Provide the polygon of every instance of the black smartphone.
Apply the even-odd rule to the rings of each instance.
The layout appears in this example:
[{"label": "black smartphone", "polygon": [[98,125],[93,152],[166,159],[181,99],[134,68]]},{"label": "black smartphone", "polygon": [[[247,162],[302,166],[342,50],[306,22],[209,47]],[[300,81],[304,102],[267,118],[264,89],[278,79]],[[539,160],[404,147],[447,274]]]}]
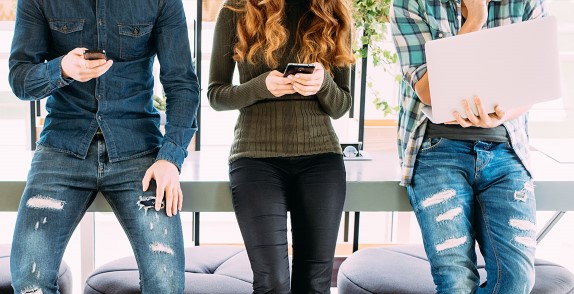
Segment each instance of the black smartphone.
[{"label": "black smartphone", "polygon": [[287,67],[285,69],[284,73],[284,77],[286,77],[290,75],[294,75],[298,73],[309,74],[313,73],[316,65],[312,64],[292,63],[288,63]]},{"label": "black smartphone", "polygon": [[84,54],[84,59],[88,60],[107,59],[106,51],[104,50],[84,50],[83,56]]}]

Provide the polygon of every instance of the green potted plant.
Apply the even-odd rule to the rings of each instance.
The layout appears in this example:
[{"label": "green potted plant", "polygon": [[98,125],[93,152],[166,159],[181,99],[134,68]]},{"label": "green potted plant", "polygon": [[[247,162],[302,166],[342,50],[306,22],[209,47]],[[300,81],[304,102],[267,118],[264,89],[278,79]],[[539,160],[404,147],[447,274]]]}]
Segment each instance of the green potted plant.
[{"label": "green potted plant", "polygon": [[153,104],[155,108],[159,111],[160,115],[160,123],[161,125],[165,125],[166,121],[166,113],[165,115],[166,107],[166,98],[164,94],[163,93],[161,97],[155,94],[153,96]]},{"label": "green potted plant", "polygon": [[398,58],[395,52],[382,48],[381,43],[387,39],[388,31],[387,27],[390,17],[391,0],[352,0],[352,14],[356,31],[357,32],[354,51],[361,60],[361,95],[363,100],[368,88],[374,104],[377,109],[382,111],[384,117],[391,115],[396,114],[398,110],[395,97],[388,97],[389,94],[383,95],[373,87],[372,78],[367,83],[367,63],[369,58],[372,61],[373,65],[382,67],[384,71],[392,76],[398,84],[401,80],[401,76],[398,71],[397,64]]}]

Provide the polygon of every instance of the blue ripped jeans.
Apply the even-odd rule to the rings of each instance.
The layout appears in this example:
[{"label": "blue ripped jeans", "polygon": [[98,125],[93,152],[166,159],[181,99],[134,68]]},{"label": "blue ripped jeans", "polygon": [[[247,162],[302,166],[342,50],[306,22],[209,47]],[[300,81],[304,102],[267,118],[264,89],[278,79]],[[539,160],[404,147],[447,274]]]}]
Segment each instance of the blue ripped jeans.
[{"label": "blue ripped jeans", "polygon": [[[533,183],[530,176],[508,143],[494,143],[479,141],[464,141],[439,138],[425,138],[416,162],[413,180],[407,188],[410,200],[421,228],[425,250],[430,262],[432,275],[437,288],[437,293],[492,293],[511,294],[530,293],[534,283],[534,265],[536,225],[535,215],[536,211]],[[476,266],[475,241],[477,242],[485,261],[487,276],[485,284],[479,286],[480,279]]]},{"label": "blue ripped jeans", "polygon": [[[155,181],[146,192],[142,192],[142,179],[148,167],[152,165],[155,159],[155,152],[145,156],[113,163],[109,162],[103,137],[96,135],[90,146],[87,158],[83,160],[69,154],[60,152],[48,147],[38,146],[33,158],[24,193],[20,204],[12,246],[11,265],[12,282],[15,293],[59,293],[57,285],[57,274],[67,242],[89,206],[93,202],[98,190],[104,195],[130,240],[140,271],[141,287],[142,293],[183,293],[184,283],[184,255],[181,223],[179,216],[168,217],[163,209],[156,213],[152,203],[155,198]],[[110,243],[114,237],[108,236]]]}]

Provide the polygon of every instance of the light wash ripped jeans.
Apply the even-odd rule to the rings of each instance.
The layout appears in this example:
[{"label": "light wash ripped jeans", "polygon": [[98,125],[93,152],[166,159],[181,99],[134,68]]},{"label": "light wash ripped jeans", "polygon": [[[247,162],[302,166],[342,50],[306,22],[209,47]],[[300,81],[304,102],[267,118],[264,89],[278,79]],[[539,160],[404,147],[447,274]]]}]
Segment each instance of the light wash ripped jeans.
[{"label": "light wash ripped jeans", "polygon": [[[142,192],[142,179],[146,171],[154,162],[156,152],[139,157],[118,162],[110,163],[108,159],[105,142],[101,135],[97,135],[92,142],[86,159],[81,159],[69,154],[46,147],[38,146],[33,158],[24,193],[19,208],[11,254],[11,265],[12,283],[15,293],[59,293],[57,285],[57,274],[65,248],[74,230],[99,190],[104,195],[127,235],[139,266],[142,293],[183,293],[184,283],[184,254],[181,222],[179,216],[168,217],[163,209],[158,212],[153,208],[155,197],[155,181],[146,192]],[[114,242],[113,236],[107,236],[110,242]]]},{"label": "light wash ripped jeans", "polygon": [[[440,138],[425,138],[415,165],[413,182],[406,188],[422,232],[425,250],[430,262],[437,293],[492,293],[511,294],[530,293],[534,283],[534,265],[536,225],[536,209],[533,183],[530,176],[508,143],[495,143],[480,141],[465,141]],[[487,275],[485,284],[479,285],[480,279],[476,266],[475,242],[477,242],[484,258]]]}]

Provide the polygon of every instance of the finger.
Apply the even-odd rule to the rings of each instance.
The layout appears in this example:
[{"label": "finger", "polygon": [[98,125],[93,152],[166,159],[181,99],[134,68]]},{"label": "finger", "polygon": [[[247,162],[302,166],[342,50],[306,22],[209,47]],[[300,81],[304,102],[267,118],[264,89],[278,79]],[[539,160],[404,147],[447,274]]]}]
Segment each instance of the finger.
[{"label": "finger", "polygon": [[317,92],[320,88],[320,86],[316,85],[303,85],[298,83],[294,83],[296,84],[293,84],[293,88],[300,91],[305,92]]},{"label": "finger", "polygon": [[317,93],[315,92],[298,92],[300,95],[308,97],[309,96],[315,95]]},{"label": "finger", "polygon": [[280,72],[276,70],[274,70],[270,72],[269,75],[270,76],[275,77],[279,77],[283,78],[283,73]]},{"label": "finger", "polygon": [[182,210],[183,200],[183,193],[180,186],[179,188],[178,186],[178,196],[179,194],[178,203],[178,210],[180,211]]},{"label": "finger", "polygon": [[83,52],[88,49],[86,48],[82,47],[80,48],[76,48],[70,51],[69,54],[80,56],[83,58]]},{"label": "finger", "polygon": [[148,190],[149,184],[149,183],[153,177],[153,171],[150,169],[148,169],[145,174],[142,180],[142,188],[144,192]]},{"label": "finger", "polygon": [[155,210],[158,211],[161,209],[161,205],[163,202],[165,191],[165,186],[162,181],[157,181],[157,178],[156,180],[156,197]]},{"label": "finger", "polygon": [[287,77],[279,76],[281,77],[271,77],[271,80],[270,80],[273,84],[280,85],[288,85],[292,84],[292,80]]},{"label": "finger", "polygon": [[296,74],[294,77],[295,80],[300,82],[301,83],[307,83],[315,79],[315,78],[314,74]]},{"label": "finger", "polygon": [[480,122],[482,127],[488,127],[492,125],[492,116],[487,113],[484,108],[481,99],[477,96],[474,97],[474,102],[476,105],[479,115]]},{"label": "finger", "polygon": [[295,90],[302,95],[307,96],[313,95],[316,94],[319,89],[319,87],[312,86],[312,87],[309,86],[293,85],[294,90]]},{"label": "finger", "polygon": [[110,69],[113,63],[112,59],[107,61],[109,62],[105,62],[103,65],[93,68],[84,68],[80,70],[79,74],[80,78],[79,81],[84,81],[82,82],[88,81],[91,79],[100,77],[102,75]]},{"label": "finger", "polygon": [[92,74],[95,75],[92,77],[98,77],[102,75],[108,71],[111,67],[113,65],[113,61],[111,60],[105,63],[105,64],[94,69],[96,71]]},{"label": "finger", "polygon": [[316,86],[319,84],[320,80],[317,78],[310,79],[294,78],[298,76],[296,75],[292,80],[293,84],[297,83],[303,86]]},{"label": "finger", "polygon": [[504,109],[500,106],[496,105],[498,106],[495,106],[495,113],[498,118],[499,119],[503,119],[505,115],[505,113]]},{"label": "finger", "polygon": [[172,199],[172,213],[173,215],[177,215],[179,203],[180,200],[179,199],[180,195],[179,195],[177,187],[173,187],[171,193],[173,198]]},{"label": "finger", "polygon": [[165,207],[167,215],[171,217],[173,214],[173,206],[172,208],[173,202],[173,198],[172,189],[168,187],[169,188],[165,189],[165,200],[166,204]]},{"label": "finger", "polygon": [[487,118],[489,117],[487,113],[484,109],[481,99],[477,96],[474,97],[474,102],[477,108],[479,115],[479,117],[483,118]]},{"label": "finger", "polygon": [[292,85],[290,85],[286,87],[281,87],[277,89],[270,90],[271,93],[278,97],[287,94],[291,94],[296,92]]},{"label": "finger", "polygon": [[90,69],[94,69],[100,66],[107,64],[107,60],[103,59],[97,59],[95,60],[85,60],[84,63],[86,67],[86,68]]},{"label": "finger", "polygon": [[293,85],[289,84],[285,85],[274,85],[270,91],[278,91],[293,90]]},{"label": "finger", "polygon": [[468,101],[467,100],[463,100],[463,107],[465,111],[467,118],[467,120],[476,125],[477,124],[480,122],[472,110]]},{"label": "finger", "polygon": [[463,118],[462,117],[459,113],[455,111],[453,114],[458,124],[465,128],[470,127],[468,126],[472,126],[471,125],[468,121]]},{"label": "finger", "polygon": [[316,62],[315,65],[315,72],[314,70],[313,75],[317,78],[315,79],[319,79],[319,80],[324,78],[324,66],[323,68],[322,64]]}]

